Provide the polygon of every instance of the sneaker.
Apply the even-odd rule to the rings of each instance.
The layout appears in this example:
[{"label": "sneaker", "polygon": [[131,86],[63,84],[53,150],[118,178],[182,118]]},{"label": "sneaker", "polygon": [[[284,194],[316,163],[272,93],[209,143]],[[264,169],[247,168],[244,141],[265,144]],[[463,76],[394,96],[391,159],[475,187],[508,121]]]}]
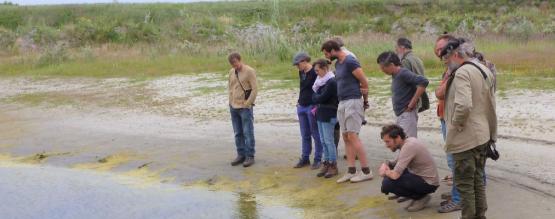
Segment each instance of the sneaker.
[{"label": "sneaker", "polygon": [[409,201],[407,205],[402,208],[406,210],[414,204],[415,200],[404,197],[401,198],[406,198],[407,201]]},{"label": "sneaker", "polygon": [[255,163],[254,158],[255,157],[247,157],[243,163],[243,167],[248,167],[254,164]]},{"label": "sneaker", "polygon": [[347,173],[340,178],[335,182],[339,183],[343,183],[348,181],[352,178],[356,176],[356,173],[352,174],[347,172]]},{"label": "sneaker", "polygon": [[409,198],[407,197],[399,197],[397,200],[398,203],[401,203],[412,199]]},{"label": "sneaker", "polygon": [[321,161],[314,161],[311,167],[312,170],[316,170],[320,168],[322,163]]},{"label": "sneaker", "polygon": [[231,163],[232,166],[236,166],[243,163],[245,161],[245,157],[243,156],[237,156]]},{"label": "sneaker", "polygon": [[460,204],[455,203],[451,201],[448,201],[448,202],[442,205],[438,208],[438,212],[441,213],[448,213],[456,211],[462,210],[462,208]]},{"label": "sneaker", "polygon": [[373,177],[372,171],[371,170],[368,174],[364,174],[361,170],[358,174],[350,179],[350,182],[353,183],[361,182],[369,180],[371,180]]},{"label": "sneaker", "polygon": [[422,198],[413,202],[411,206],[407,207],[406,210],[410,212],[414,212],[419,211],[425,208],[428,203],[430,202],[431,198],[431,196],[429,195],[427,195]]},{"label": "sneaker", "polygon": [[310,165],[310,161],[309,160],[305,160],[301,158],[302,159],[299,159],[298,163],[293,167],[296,168],[301,168],[307,166],[308,166]]},{"label": "sneaker", "polygon": [[401,197],[396,195],[390,195],[392,196],[388,196],[388,200],[395,200]]}]

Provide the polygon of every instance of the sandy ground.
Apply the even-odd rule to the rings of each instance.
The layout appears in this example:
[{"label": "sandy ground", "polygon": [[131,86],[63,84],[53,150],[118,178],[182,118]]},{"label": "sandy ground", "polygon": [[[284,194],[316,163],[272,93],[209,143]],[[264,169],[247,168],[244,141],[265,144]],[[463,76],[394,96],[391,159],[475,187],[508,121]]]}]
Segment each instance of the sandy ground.
[{"label": "sandy ground", "polygon": [[[251,168],[231,167],[228,163],[234,156],[232,132],[226,106],[225,84],[219,74],[202,74],[194,77],[176,76],[144,81],[135,81],[127,79],[47,79],[9,78],[0,80],[1,111],[0,116],[0,160],[11,165],[0,165],[0,175],[14,175],[14,171],[24,175],[31,171],[18,166],[23,163],[46,168],[53,168],[69,175],[108,173],[132,178],[146,185],[159,184],[178,187],[186,193],[192,189],[254,195],[262,210],[286,205],[292,209],[301,209],[304,218],[457,218],[458,214],[436,214],[435,209],[440,203],[439,195],[450,188],[444,184],[434,195],[430,207],[423,211],[409,214],[401,206],[386,199],[379,191],[380,178],[359,184],[337,185],[334,181],[315,178],[315,171],[291,168],[298,157],[300,140],[294,112],[296,92],[292,90],[268,89],[262,91],[255,110],[256,124],[257,164]],[[547,92],[510,91],[498,98],[500,132],[504,137],[498,142],[503,157],[497,162],[487,161],[489,218],[548,218],[555,214],[555,161],[554,112],[555,94]],[[375,172],[380,162],[395,155],[386,150],[378,137],[379,125],[393,120],[387,92],[382,90],[383,94],[373,96],[373,108],[367,112],[367,119],[372,125],[363,128],[361,136]],[[428,111],[420,116],[420,138],[425,141],[433,154],[442,176],[448,173],[434,111]],[[2,189],[29,195],[34,193],[31,188],[48,185],[22,183],[15,187],[2,187]],[[135,189],[127,191],[117,186],[108,178],[106,183],[111,185],[115,191],[137,195],[139,201],[144,197]],[[16,203],[12,215],[24,213],[27,209],[18,208]],[[261,210],[256,210],[254,214],[261,218],[269,217]],[[22,182],[20,177],[1,181],[8,183]],[[140,208],[148,202],[138,201],[130,206]],[[372,79],[371,83],[386,82],[386,79]],[[165,197],[153,197],[150,201],[155,202]],[[46,174],[44,178],[49,179],[55,176]],[[56,212],[47,212],[54,217]],[[145,193],[153,192],[146,188]]]}]

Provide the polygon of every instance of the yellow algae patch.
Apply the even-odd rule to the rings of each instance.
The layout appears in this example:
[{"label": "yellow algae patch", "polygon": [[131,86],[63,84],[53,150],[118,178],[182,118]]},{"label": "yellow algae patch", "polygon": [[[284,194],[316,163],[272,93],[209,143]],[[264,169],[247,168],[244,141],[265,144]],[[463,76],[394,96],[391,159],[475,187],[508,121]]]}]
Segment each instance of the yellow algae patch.
[{"label": "yellow algae patch", "polygon": [[39,153],[29,156],[18,158],[17,159],[18,162],[26,163],[31,164],[39,164],[43,162],[48,158],[54,156],[60,156],[72,154],[68,152],[58,153],[51,153],[41,152],[43,153]]},{"label": "yellow algae patch", "polygon": [[339,198],[349,194],[356,195],[358,190],[358,186],[352,185],[339,185],[335,182],[336,178],[330,179],[318,178],[312,175],[307,176],[305,172],[297,170],[280,169],[276,169],[262,172],[252,171],[245,171],[245,180],[235,180],[223,177],[217,176],[204,180],[192,183],[185,186],[201,187],[213,190],[260,195],[265,198],[257,198],[257,200],[267,204],[285,204],[291,207],[302,209],[304,218],[354,218],[359,217],[360,213],[370,210],[377,215],[382,215],[386,218],[396,218],[395,213],[386,208],[387,203],[382,198],[370,197],[359,200],[356,204],[349,204]]},{"label": "yellow algae patch", "polygon": [[360,198],[355,205],[347,209],[347,214],[359,214],[366,211],[371,211],[372,215],[379,216],[382,218],[392,218],[390,219],[400,218],[396,210],[400,207],[397,205],[392,205],[393,202],[387,200],[387,197],[383,195],[377,196],[369,196]]},{"label": "yellow algae patch", "polygon": [[168,182],[173,180],[173,178],[167,177],[161,177],[161,173],[162,173],[166,170],[164,169],[163,169],[155,171],[150,170],[148,167],[144,166],[144,167],[139,168],[123,173],[122,176],[138,179],[139,179],[139,182],[136,181],[130,182],[127,184],[139,187],[145,187],[153,185],[160,183]]},{"label": "yellow algae patch", "polygon": [[134,156],[128,153],[121,153],[119,154],[109,155],[109,156],[99,159],[95,162],[91,163],[86,163],[74,165],[73,168],[82,169],[88,169],[102,171],[108,171],[118,166],[131,160]]}]

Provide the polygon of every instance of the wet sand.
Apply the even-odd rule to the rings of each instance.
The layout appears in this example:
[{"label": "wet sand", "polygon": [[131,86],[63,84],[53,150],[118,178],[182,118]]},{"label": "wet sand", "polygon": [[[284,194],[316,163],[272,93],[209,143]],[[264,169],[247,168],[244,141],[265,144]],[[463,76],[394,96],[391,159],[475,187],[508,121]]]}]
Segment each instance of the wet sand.
[{"label": "wet sand", "polygon": [[[130,197],[145,198],[136,187],[146,188],[145,192],[158,193],[152,187],[169,186],[187,193],[193,190],[220,192],[237,198],[223,198],[222,206],[235,206],[226,209],[224,217],[238,218],[235,199],[248,201],[247,206],[260,206],[254,211],[247,207],[247,213],[261,218],[270,218],[265,209],[287,206],[284,211],[292,211],[304,218],[456,218],[460,213],[438,214],[435,210],[441,201],[439,195],[451,188],[443,184],[435,194],[428,208],[418,213],[406,213],[399,204],[388,200],[379,190],[381,180],[378,176],[372,181],[356,184],[336,184],[334,180],[327,180],[315,177],[317,171],[292,168],[300,154],[300,140],[294,107],[297,94],[295,90],[271,88],[275,81],[262,80],[262,88],[255,109],[256,164],[251,168],[231,167],[228,162],[236,155],[226,101],[224,75],[211,73],[188,76],[179,75],[148,80],[135,80],[123,78],[102,79],[82,78],[30,78],[20,77],[0,79],[0,161],[11,165],[0,166],[3,175],[13,175],[14,171],[25,174],[36,170],[21,169],[18,165],[30,165],[35,168],[46,168],[51,174],[43,173],[46,180],[61,172],[71,175],[91,177],[101,181],[97,174],[106,174],[133,179],[134,183],[130,185],[106,178],[106,186]],[[503,157],[497,162],[487,160],[489,212],[489,218],[548,218],[555,213],[555,159],[555,109],[551,106],[555,101],[553,91],[515,91],[498,93],[498,110],[500,137],[498,145]],[[386,78],[370,78],[373,92],[371,96],[372,107],[365,114],[370,124],[362,129],[361,137],[374,171],[383,160],[395,157],[383,145],[378,134],[379,126],[393,121]],[[448,174],[438,123],[433,110],[420,113],[419,138],[427,143],[443,176]],[[23,184],[22,177],[1,179],[12,185],[21,182],[21,186],[0,188],[27,195],[45,184]],[[156,196],[141,202],[125,199],[119,200],[130,204],[126,208],[161,202],[167,197]],[[14,203],[9,212],[13,215],[30,211],[24,206]],[[201,218],[205,202],[199,200],[200,209],[188,212]],[[86,189],[97,184],[75,181]],[[180,210],[166,206],[166,211],[181,214]],[[345,172],[345,163],[339,160],[341,174]],[[106,213],[118,214],[119,209],[107,209]],[[46,217],[56,217],[57,212],[50,212]],[[59,189],[62,196],[69,190]],[[343,152],[342,142],[339,147],[341,156]],[[31,215],[23,218],[37,218]]]},{"label": "wet sand", "polygon": [[[137,182],[127,186],[145,188],[162,185],[183,190],[168,195],[181,200],[176,194],[186,194],[192,190],[210,191],[254,195],[262,207],[283,206],[302,211],[301,217],[308,218],[457,218],[460,213],[438,214],[435,210],[441,201],[439,195],[450,188],[443,184],[435,194],[428,208],[420,212],[412,213],[405,212],[399,204],[389,201],[379,191],[380,181],[379,177],[371,181],[355,184],[337,184],[333,181],[315,177],[316,171],[292,168],[300,153],[298,128],[295,122],[256,121],[255,127],[257,156],[255,165],[249,168],[231,167],[228,162],[235,156],[231,126],[227,119],[205,120],[111,107],[86,107],[82,108],[31,106],[19,104],[3,104],[0,119],[0,160],[10,163],[31,165],[43,168],[69,168],[65,174],[87,174],[91,171],[101,174],[108,173],[133,179]],[[493,218],[548,218],[555,214],[555,189],[553,185],[555,146],[517,140],[501,139],[503,157],[499,162],[488,161],[488,217]],[[364,126],[361,136],[374,172],[383,160],[395,156],[386,149],[378,138],[378,126]],[[447,172],[440,136],[436,130],[424,130],[419,133],[420,138],[427,142],[440,169],[440,175],[445,176]],[[161,197],[144,196],[140,190],[118,188],[119,192],[138,195],[140,201],[130,201],[118,208],[132,209],[152,203],[160,204]],[[9,184],[21,184],[17,187],[5,187],[16,193],[26,194],[33,193],[33,185],[16,178],[2,179]],[[25,205],[20,206],[15,202],[10,211],[13,215],[33,211]],[[29,171],[15,170],[9,165],[0,167],[2,175],[14,175],[14,171],[27,174]],[[59,216],[57,211],[47,211],[45,216],[51,218]],[[107,209],[107,214],[115,215],[122,209]],[[264,212],[253,213],[260,218],[268,218]],[[98,183],[115,184],[108,178]],[[345,171],[344,161],[340,161],[341,173]],[[66,186],[58,191],[72,193]],[[161,210],[172,206],[160,205]],[[215,214],[208,218],[221,218]],[[36,218],[33,214],[23,218]],[[131,213],[122,217],[134,217]],[[145,194],[153,192],[146,188]],[[340,155],[344,147],[340,144]],[[238,215],[226,215],[233,218]],[[43,178],[52,179],[51,175]],[[231,202],[235,200],[222,198]],[[199,201],[202,210],[203,202]]]}]

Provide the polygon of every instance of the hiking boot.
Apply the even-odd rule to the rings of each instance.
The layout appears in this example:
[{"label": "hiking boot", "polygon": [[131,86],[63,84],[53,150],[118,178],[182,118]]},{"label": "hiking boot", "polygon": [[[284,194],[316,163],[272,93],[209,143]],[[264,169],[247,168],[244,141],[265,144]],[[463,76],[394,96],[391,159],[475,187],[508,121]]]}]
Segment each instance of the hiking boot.
[{"label": "hiking boot", "polygon": [[336,181],[338,183],[343,183],[348,181],[352,178],[356,176],[356,173],[351,173],[347,172],[346,174],[341,177],[341,178]]},{"label": "hiking boot", "polygon": [[311,167],[312,170],[316,170],[320,168],[322,166],[322,162],[320,161],[314,161]]},{"label": "hiking boot", "polygon": [[335,162],[331,162],[333,163],[329,164],[329,168],[328,168],[327,172],[324,177],[326,178],[330,178],[335,176],[338,175],[337,163]]},{"label": "hiking boot", "polygon": [[448,201],[448,202],[442,205],[437,209],[439,213],[448,213],[456,211],[462,210],[462,206],[461,205],[451,201]]},{"label": "hiking boot", "polygon": [[243,156],[237,156],[231,163],[232,166],[236,166],[243,163],[245,161],[245,157]]},{"label": "hiking boot", "polygon": [[373,178],[372,172],[371,170],[368,174],[364,174],[361,170],[358,174],[350,179],[351,184],[352,183],[354,183],[370,180]]},{"label": "hiking boot", "polygon": [[293,167],[295,168],[300,168],[310,165],[310,161],[309,160],[305,160],[301,158],[302,159],[299,159],[298,163]]},{"label": "hiking boot", "polygon": [[397,200],[398,203],[400,203],[410,200],[410,198],[406,197],[399,197]]},{"label": "hiking boot", "polygon": [[254,164],[255,162],[254,157],[247,157],[243,163],[243,167],[248,167]]},{"label": "hiking boot", "polygon": [[328,170],[330,164],[326,161],[324,161],[323,164],[322,169],[321,167],[319,174],[318,172],[317,177],[323,177],[325,175]]},{"label": "hiking boot", "polygon": [[428,203],[430,202],[431,198],[431,196],[429,195],[427,195],[422,198],[413,202],[411,206],[407,207],[406,210],[410,212],[414,212],[419,211],[425,208]]}]

